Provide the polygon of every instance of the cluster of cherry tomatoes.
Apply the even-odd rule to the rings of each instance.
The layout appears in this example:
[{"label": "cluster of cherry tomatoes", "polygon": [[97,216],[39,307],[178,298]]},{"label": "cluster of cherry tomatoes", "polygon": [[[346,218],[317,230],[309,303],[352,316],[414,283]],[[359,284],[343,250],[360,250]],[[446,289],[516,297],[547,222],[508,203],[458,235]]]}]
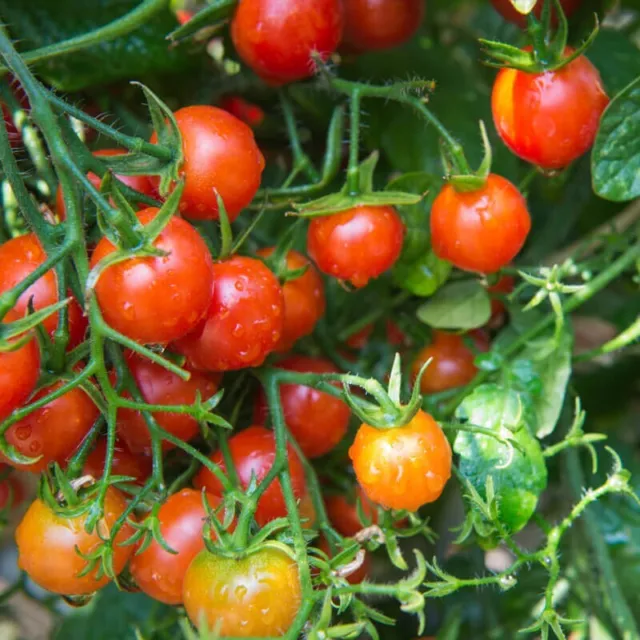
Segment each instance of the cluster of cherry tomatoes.
[{"label": "cluster of cherry tomatoes", "polygon": [[[307,235],[307,255],[291,249],[278,261],[278,247],[264,247],[254,257],[236,254],[215,260],[193,221],[220,219],[220,200],[231,223],[255,199],[266,163],[250,127],[227,110],[212,106],[188,106],[175,112],[184,158],[180,171],[184,184],[178,210],[152,242],[159,255],[122,258],[102,269],[93,290],[105,323],[139,345],[158,345],[182,358],[188,381],[130,350],[124,357],[144,403],[151,405],[188,405],[214,397],[226,372],[261,366],[270,355],[278,368],[298,373],[340,373],[329,359],[288,353],[300,339],[311,334],[325,311],[324,275],[360,288],[392,267],[401,254],[405,230],[401,214],[392,206],[361,205],[310,220]],[[101,556],[104,541],[127,508],[126,492],[111,486],[105,494],[103,515],[93,532],[84,529],[88,514],[60,516],[41,498],[30,506],[16,533],[20,565],[38,584],[55,593],[73,596],[93,593],[126,568],[138,588],[164,604],[183,605],[195,625],[205,620],[225,636],[279,635],[288,629],[300,608],[301,588],[294,554],[272,546],[242,555],[218,555],[205,548],[202,525],[220,512],[225,489],[219,477],[203,466],[193,478],[193,485],[169,496],[154,513],[164,543],[129,544],[140,525],[132,514],[119,527],[106,558]],[[241,0],[231,21],[231,35],[239,57],[269,84],[280,85],[313,76],[315,54],[325,61],[337,50],[355,53],[394,46],[413,36],[424,17],[422,0],[381,1],[369,0]],[[582,54],[558,70],[535,73],[503,68],[495,82],[492,100],[494,120],[501,138],[515,154],[547,171],[563,168],[590,148],[607,98],[595,69]],[[362,423],[348,452],[357,480],[361,512],[375,524],[379,508],[412,512],[439,498],[451,474],[451,447],[437,421],[420,410],[407,424],[384,429]],[[33,462],[4,461],[17,469],[41,473],[53,463],[64,466],[90,432],[101,411],[82,385],[56,395],[66,380],[41,385],[41,356],[36,336],[28,334],[0,354],[0,420],[52,393],[55,397],[10,425],[5,434],[7,443]],[[431,212],[431,240],[436,255],[463,270],[485,275],[497,272],[516,258],[532,225],[523,194],[505,178],[490,173],[479,185],[465,189],[450,181],[436,197]],[[279,394],[288,430],[306,459],[314,459],[333,451],[346,436],[352,412],[344,400],[301,384],[282,384]],[[467,385],[476,374],[475,353],[489,348],[484,334],[464,336],[434,331],[433,341],[419,352],[413,364],[414,377],[430,361],[419,383],[423,395]],[[268,476],[277,454],[266,398],[260,393],[255,402],[253,425],[229,437],[226,451],[214,451],[209,458],[224,474],[232,461],[238,483],[244,490]],[[119,408],[112,473],[144,483],[152,471],[152,444],[144,414],[134,409]],[[0,294],[9,291],[44,263],[48,257],[34,233],[28,233],[0,245]],[[7,323],[56,303],[62,295],[53,269],[31,284],[2,321]],[[363,526],[354,501],[330,494],[325,505],[335,529],[344,536],[354,536]],[[291,444],[286,455],[291,488],[310,527],[314,519],[303,463]],[[275,479],[260,497],[254,516],[260,528],[288,513],[280,480]],[[190,441],[201,432],[195,417],[165,411],[152,414],[160,427],[179,440]],[[88,321],[71,292],[68,313],[69,349],[87,340]],[[84,462],[85,475],[100,478],[107,453],[107,440],[100,437]],[[139,194],[158,198],[158,177],[116,176]],[[91,268],[103,266],[118,249],[105,235],[91,251]],[[238,101],[224,105],[255,123],[262,115]],[[142,228],[153,222],[160,209],[145,206],[136,213]],[[504,277],[491,291],[499,296],[510,290],[514,281]],[[41,326],[53,339],[59,319],[54,313]],[[64,193],[58,191],[56,215],[65,221]],[[357,349],[367,340],[366,331],[349,342]],[[95,153],[103,158],[125,152],[109,148]],[[349,579],[360,580],[366,576],[362,568]],[[98,187],[101,178],[91,173],[87,177]],[[495,300],[494,316],[505,310]],[[164,451],[175,445],[164,439]]]}]

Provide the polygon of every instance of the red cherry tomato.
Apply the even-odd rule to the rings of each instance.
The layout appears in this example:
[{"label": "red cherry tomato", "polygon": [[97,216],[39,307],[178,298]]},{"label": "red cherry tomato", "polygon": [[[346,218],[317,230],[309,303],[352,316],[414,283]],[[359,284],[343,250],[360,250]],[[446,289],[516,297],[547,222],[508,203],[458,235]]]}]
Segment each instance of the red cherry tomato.
[{"label": "red cherry tomato", "polygon": [[[0,420],[3,420],[27,400],[36,387],[40,373],[40,354],[37,341],[34,336],[19,348],[11,351],[0,351],[0,404]],[[21,318],[15,311],[11,310],[5,316],[2,323],[10,323]],[[24,336],[18,336],[15,340],[22,340]]]},{"label": "red cherry tomato", "polygon": [[[361,350],[366,346],[374,329],[374,323],[367,325],[360,330],[350,336],[345,342],[348,347],[355,350]],[[394,346],[406,346],[408,339],[405,333],[391,320],[386,320],[385,324],[386,330],[386,336],[388,344]]]},{"label": "red cherry tomato", "polygon": [[360,502],[363,515],[367,518],[368,522],[364,523],[361,521],[356,504],[349,501],[346,496],[340,494],[325,496],[325,504],[328,518],[335,529],[342,535],[348,537],[353,537],[366,526],[378,524],[378,516],[374,504],[369,500],[360,487],[358,487],[357,496]]},{"label": "red cherry tomato", "polygon": [[459,192],[450,184],[445,185],[433,203],[430,220],[433,250],[439,258],[447,260],[461,269],[483,273],[493,273],[511,262],[523,246],[530,229],[531,223],[525,199],[514,185],[501,176],[490,174],[483,188],[470,192]]},{"label": "red cherry tomato", "polygon": [[[510,0],[491,0],[494,7],[502,16],[507,21],[514,23],[523,28],[527,26],[527,17],[516,10]],[[583,0],[560,0],[564,13],[568,18],[576,11]],[[533,14],[539,19],[541,16],[543,5],[543,0],[538,0],[533,9]],[[552,5],[552,14],[553,22],[557,24],[557,18],[555,14],[555,7]]]},{"label": "red cherry tomato", "polygon": [[[34,458],[41,456],[37,461],[26,465],[18,464],[5,460],[12,466],[26,471],[41,472],[52,462],[62,463],[76,450],[99,416],[99,411],[88,395],[81,388],[77,387],[56,399],[49,402],[43,407],[37,409],[9,427],[5,435],[7,442],[18,450],[23,455]],[[63,386],[63,382],[59,381],[35,394],[33,401],[46,396]],[[0,453],[0,459],[4,457]]]},{"label": "red cherry tomato", "polygon": [[[316,269],[306,257],[296,251],[292,250],[287,253],[286,260],[286,269],[292,272],[306,267],[304,274],[292,280],[288,280],[282,287],[284,298],[284,326],[282,336],[278,346],[278,351],[287,351],[301,338],[313,332],[316,324],[325,312],[325,303],[324,284]],[[274,248],[266,248],[258,251],[257,255],[261,257],[267,257],[273,254]]]},{"label": "red cherry tomato", "polygon": [[264,120],[265,116],[263,109],[239,96],[227,96],[221,100],[221,107],[240,120],[254,129],[260,126]]},{"label": "red cherry tomato", "polygon": [[[10,240],[0,246],[0,294],[10,290],[38,268],[46,260],[47,256],[34,233],[30,233]],[[20,297],[14,309],[20,316],[26,315],[30,299],[36,312],[59,301],[57,287],[57,277],[54,270],[50,270],[29,287]],[[84,338],[88,323],[78,302],[73,298],[68,306],[69,349],[79,345]],[[58,314],[53,314],[44,320],[42,326],[52,337],[58,325]]]},{"label": "red cherry tomato", "polygon": [[259,551],[237,559],[224,557],[204,550],[190,564],[184,579],[183,599],[185,608],[192,623],[198,625],[204,622],[209,629],[216,629],[220,637],[241,638],[283,637],[298,613],[301,602],[301,588],[297,564],[288,555],[279,549],[264,548]]},{"label": "red cherry tomato", "polygon": [[282,290],[276,277],[261,261],[247,257],[235,256],[214,265],[214,293],[204,320],[194,331],[175,343],[176,350],[185,355],[190,366],[196,369],[215,371],[224,371],[259,366],[276,347],[280,341],[283,329],[284,301]]},{"label": "red cherry tomato", "polygon": [[399,45],[409,40],[419,28],[424,16],[425,0],[344,0],[345,22],[343,42],[347,48],[356,52],[363,52],[391,48]]},{"label": "red cherry tomato", "polygon": [[[341,400],[307,386],[296,384],[283,384],[280,388],[280,396],[285,419],[288,428],[306,456],[312,458],[324,455],[336,447],[346,433],[351,413],[349,407]],[[323,358],[294,355],[278,363],[278,367],[286,370],[309,373],[339,373],[339,371],[330,361]],[[261,391],[256,402],[255,415],[257,423],[264,424],[268,415],[268,408],[264,394]]]},{"label": "red cherry tomato", "polygon": [[[116,440],[111,469],[111,475],[127,476],[134,478],[134,482],[139,485],[143,485],[151,474],[152,468],[152,462],[150,458],[142,455],[134,455],[123,442]],[[98,479],[103,476],[106,456],[106,438],[100,438],[85,460],[83,473]]]},{"label": "red cherry tomato", "polygon": [[487,287],[487,291],[492,294],[491,301],[491,322],[506,311],[505,303],[499,298],[494,296],[503,296],[513,292],[515,282],[514,277],[507,275],[501,277],[495,285]]},{"label": "red cherry tomato", "polygon": [[[143,551],[133,556],[129,568],[132,576],[142,591],[153,598],[166,604],[175,605],[181,604],[184,577],[191,562],[205,547],[203,529],[208,515],[204,507],[202,494],[198,491],[186,488],[168,498],[160,508],[157,515],[161,534],[164,541],[175,553],[169,553],[155,540]],[[206,498],[211,510],[216,509],[220,503],[220,499],[207,493]]]},{"label": "red cherry tomato", "polygon": [[[218,385],[216,380],[202,373],[192,372],[190,379],[186,381],[161,366],[141,357],[133,352],[127,352],[127,363],[145,403],[159,405],[191,405],[195,402],[198,392],[203,403],[216,393]],[[117,416],[118,434],[133,453],[151,455],[152,451],[148,428],[143,416],[140,412],[130,409],[119,409]],[[183,441],[191,440],[200,430],[197,421],[190,415],[165,412],[158,412],[153,414],[160,427]],[[164,451],[169,450],[176,446],[164,439],[162,444]]]},{"label": "red cherry tomato", "polygon": [[[499,135],[512,152],[521,158],[544,169],[552,170],[561,169],[588,151],[593,144],[602,114],[609,102],[597,70],[585,56],[581,55],[560,70],[540,73],[528,73],[514,69],[501,69],[495,81],[492,93],[492,109],[494,122]],[[566,48],[565,55],[572,54],[572,49]]]},{"label": "red cherry tomato", "polygon": [[[369,554],[367,552],[362,563],[357,569],[352,571],[347,575],[345,577],[348,583],[354,585],[360,584],[362,582],[367,578],[371,568],[371,562]],[[325,536],[321,535],[316,543],[314,543],[317,548],[324,552],[329,558],[333,557],[329,544]]]},{"label": "red cherry tomato", "polygon": [[[123,494],[110,486],[105,496],[103,516],[92,533],[87,533],[85,526],[88,514],[67,518],[56,514],[42,501],[37,499],[32,503],[18,527],[15,534],[18,551],[18,566],[28,574],[31,579],[43,588],[54,593],[64,595],[77,595],[90,594],[105,586],[111,580],[107,575],[97,576],[98,566],[83,575],[78,575],[86,569],[87,562],[80,554],[87,556],[104,543],[102,537],[109,534],[112,527],[125,510],[127,505]],[[134,534],[134,528],[127,522],[116,534],[110,558],[115,575],[123,570],[134,549],[132,545],[122,546]]]},{"label": "red cherry tomato", "polygon": [[341,0],[241,0],[231,22],[231,35],[239,56],[258,75],[270,84],[279,85],[313,76],[315,67],[311,54],[316,51],[325,61],[336,49],[342,36],[343,18]]},{"label": "red cherry tomato", "polygon": [[402,247],[404,232],[404,224],[394,208],[387,206],[358,206],[340,213],[313,218],[308,231],[308,253],[322,271],[341,280],[348,281],[357,288],[365,286],[371,278],[375,278],[390,268],[399,257]]},{"label": "red cherry tomato", "polygon": [[[265,163],[264,158],[257,145],[252,131],[246,124],[226,111],[212,106],[189,106],[176,111],[174,115],[181,134],[184,159],[181,171],[185,184],[178,210],[186,217],[197,220],[218,219],[217,190],[224,203],[226,212],[230,221],[235,220],[242,209],[249,205],[259,187]],[[159,177],[152,177],[151,181],[157,189]],[[150,142],[157,143],[157,137],[154,132]]]},{"label": "red cherry tomato", "polygon": [[[182,336],[194,328],[204,315],[211,299],[213,283],[213,266],[208,247],[196,230],[184,220],[174,216],[168,223],[152,245],[166,252],[167,256],[157,257],[131,258],[110,266],[102,272],[94,289],[105,320],[111,327],[128,337],[143,343],[166,343]],[[114,245],[105,236],[99,242],[92,256],[91,267],[95,267],[101,260],[115,251]],[[136,214],[141,223],[146,226],[155,218],[159,210],[155,208],[148,208]]]},{"label": "red cherry tomato", "polygon": [[0,463],[0,519],[3,511],[7,511],[18,506],[23,501],[25,492],[23,485],[14,472],[13,474],[8,466]]},{"label": "red cherry tomato", "polygon": [[[276,452],[274,434],[260,426],[253,426],[229,438],[228,444],[239,480],[243,488],[248,488],[253,474],[259,482],[266,476],[274,463]],[[258,507],[254,517],[261,526],[274,519],[287,516],[286,506],[279,479],[275,479],[268,487],[258,502]],[[304,470],[300,461],[294,450],[288,445],[287,457],[294,493],[301,500],[306,492],[306,484]],[[206,489],[215,495],[221,496],[223,491],[220,481],[204,466],[194,479],[194,487]],[[225,472],[226,467],[222,453],[218,450],[210,458]]]},{"label": "red cherry tomato", "polygon": [[354,442],[349,451],[358,482],[369,499],[389,509],[404,509],[414,512],[423,505],[438,500],[451,474],[451,449],[448,441],[438,424],[430,415],[420,410],[407,425],[386,429],[378,429],[363,423],[358,431]]}]

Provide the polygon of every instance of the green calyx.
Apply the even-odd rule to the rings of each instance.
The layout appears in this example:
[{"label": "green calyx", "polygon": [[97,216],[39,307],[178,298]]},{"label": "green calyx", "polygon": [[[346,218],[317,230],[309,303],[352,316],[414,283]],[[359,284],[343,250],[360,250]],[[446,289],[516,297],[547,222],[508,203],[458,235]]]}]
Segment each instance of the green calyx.
[{"label": "green calyx", "polygon": [[459,173],[453,173],[460,168],[451,163],[451,158],[448,156],[446,146],[442,150],[442,159],[449,182],[457,192],[472,192],[483,188],[491,171],[492,159],[492,150],[484,122],[480,121],[480,129],[483,143],[484,155],[481,163],[476,171],[472,172],[468,167],[463,171]]}]

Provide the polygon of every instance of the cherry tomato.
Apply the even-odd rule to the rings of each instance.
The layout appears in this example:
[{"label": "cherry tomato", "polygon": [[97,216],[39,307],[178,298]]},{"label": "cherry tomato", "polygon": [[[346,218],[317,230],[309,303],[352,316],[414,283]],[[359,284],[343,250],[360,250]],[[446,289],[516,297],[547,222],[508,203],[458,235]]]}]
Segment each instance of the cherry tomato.
[{"label": "cherry tomato", "polygon": [[[37,341],[34,336],[18,349],[7,351],[0,351],[0,404],[0,420],[3,420],[27,400],[36,387],[40,373],[40,354]],[[10,310],[1,322],[8,323],[21,319],[15,311]],[[24,336],[18,336],[15,340],[22,340]]]},{"label": "cherry tomato", "polygon": [[[186,488],[168,498],[161,506],[157,515],[162,538],[171,549],[178,553],[169,553],[155,540],[143,551],[133,556],[129,568],[132,576],[142,591],[153,598],[166,604],[176,605],[182,603],[182,594],[184,577],[191,562],[205,547],[203,535],[203,529],[207,515],[203,502],[203,497],[201,492]],[[216,509],[220,503],[220,499],[207,493],[206,498],[211,509]]]},{"label": "cherry tomato", "polygon": [[314,503],[309,493],[307,493],[298,501],[298,511],[302,528],[308,529],[312,529],[316,528],[317,520],[317,514]]},{"label": "cherry tomato", "polygon": [[[491,0],[493,6],[502,16],[506,20],[515,24],[523,28],[527,26],[527,17],[516,10],[510,0]],[[560,0],[564,13],[568,18],[580,7],[582,0]],[[540,20],[543,6],[543,0],[537,0],[532,13]],[[552,4],[552,19],[554,24],[558,22],[555,13],[555,8]]]},{"label": "cherry tomato", "polygon": [[17,507],[23,501],[25,492],[22,484],[15,474],[11,472],[8,466],[0,463],[0,518],[3,516],[2,512]]},{"label": "cherry tomato", "polygon": [[420,410],[409,423],[403,426],[385,429],[378,429],[363,423],[358,431],[354,442],[349,451],[358,482],[369,499],[385,508],[415,511],[423,505],[438,500],[451,474],[451,449],[448,441],[438,424],[429,414]]},{"label": "cherry tomato", "polygon": [[387,206],[358,206],[340,213],[313,218],[308,229],[308,253],[322,271],[341,280],[348,281],[355,287],[359,288],[365,286],[371,278],[375,278],[391,267],[399,257],[402,247],[404,232],[404,224],[394,208]]},{"label": "cherry tomato", "polygon": [[363,52],[391,48],[399,45],[409,40],[418,29],[423,19],[425,4],[424,0],[344,0],[345,20],[343,43],[351,50],[355,52]]},{"label": "cherry tomato", "polygon": [[[122,441],[116,440],[111,469],[111,475],[127,476],[134,478],[134,482],[139,485],[143,485],[150,475],[152,470],[152,460],[146,456],[133,454]],[[106,456],[106,438],[100,438],[85,460],[83,473],[98,479],[103,476]]]},{"label": "cherry tomato", "polygon": [[[131,258],[117,263],[105,269],[97,281],[95,292],[105,320],[112,328],[130,338],[143,343],[166,343],[182,336],[195,327],[204,315],[211,299],[213,283],[213,266],[208,247],[195,229],[187,222],[175,216],[168,223],[152,245],[166,252],[167,256],[157,257]],[[92,256],[91,267],[95,267],[101,260],[115,251],[114,245],[105,236],[99,242]],[[148,208],[136,214],[141,223],[146,226],[155,218],[159,210],[155,208]]]},{"label": "cherry tomato", "polygon": [[[346,576],[345,577],[348,583],[354,585],[359,584],[367,578],[371,568],[371,562],[369,554],[367,552],[361,565]],[[318,540],[317,545],[316,543],[317,548],[324,552],[329,558],[333,557],[329,544],[325,536],[321,535]]]},{"label": "cherry tomato", "polygon": [[[184,160],[181,170],[185,183],[178,210],[186,217],[197,220],[218,219],[219,214],[216,191],[223,200],[229,221],[236,219],[242,209],[249,205],[259,187],[265,163],[264,158],[257,145],[252,131],[246,124],[223,109],[211,106],[189,106],[176,111],[174,115],[181,134]],[[151,181],[157,188],[159,177],[152,177]],[[154,132],[150,142],[157,143],[157,137]]]},{"label": "cherry tomato", "polygon": [[183,599],[185,608],[192,623],[197,625],[204,621],[210,629],[216,629],[220,636],[236,638],[247,637],[279,637],[285,634],[297,615],[301,602],[301,588],[297,564],[280,549],[265,548],[239,559],[229,558],[213,554],[206,550],[200,552],[189,566],[184,579]]},{"label": "cherry tomato", "polygon": [[[507,295],[513,291],[515,282],[513,276],[506,275],[501,277],[495,285],[486,288],[490,294]],[[491,322],[506,311],[505,303],[498,297],[492,295],[491,302]]]},{"label": "cherry tomato", "polygon": [[[316,324],[325,312],[325,303],[324,284],[320,276],[315,268],[306,257],[296,251],[292,250],[287,253],[286,260],[286,269],[292,272],[306,267],[304,274],[292,280],[288,280],[282,287],[284,298],[284,324],[282,336],[278,345],[278,351],[288,351],[297,340],[313,332]],[[261,257],[268,257],[274,252],[273,248],[258,250],[257,255]]]},{"label": "cherry tomato", "polygon": [[254,129],[260,126],[264,120],[265,114],[262,108],[246,100],[239,96],[227,96],[221,100],[221,107],[240,120]]},{"label": "cherry tomato", "polygon": [[[31,472],[41,472],[52,462],[62,463],[76,450],[99,416],[99,411],[88,395],[81,388],[77,387],[37,409],[9,427],[5,434],[7,442],[16,448],[19,453],[34,458],[41,456],[36,462],[24,465],[5,460],[14,467]],[[40,390],[33,396],[33,402],[46,396],[63,386],[64,382],[60,381]],[[0,453],[0,459],[4,458]]]},{"label": "cherry tomato", "polygon": [[438,331],[434,331],[433,342],[421,350],[416,357],[412,365],[412,373],[415,380],[425,361],[432,359],[421,379],[420,388],[423,394],[436,393],[468,384],[475,377],[477,370],[474,361],[475,356],[473,352],[464,342],[460,335]]},{"label": "cherry tomato", "polygon": [[[155,192],[147,176],[135,176],[114,174],[115,177],[127,186],[146,195],[151,197],[155,196]],[[59,185],[56,194],[56,212],[60,220],[66,220],[66,211],[62,189]],[[128,151],[119,149],[105,149],[96,151],[92,154],[97,157],[109,157],[121,155],[128,153]],[[95,188],[99,190],[102,179],[94,172],[88,172],[87,177]]]},{"label": "cherry tomato", "polygon": [[433,203],[430,220],[433,250],[439,258],[450,261],[455,266],[461,269],[483,273],[493,273],[511,262],[523,246],[530,229],[531,223],[525,199],[514,185],[501,176],[490,174],[483,188],[470,192],[459,192],[450,184],[445,185]]},{"label": "cherry tomato", "polygon": [[[47,256],[34,233],[30,233],[10,240],[0,246],[0,294],[10,290],[32,273],[46,260]],[[27,315],[30,299],[36,312],[59,301],[57,286],[57,277],[54,270],[50,270],[29,287],[19,298],[14,310],[21,316]],[[69,348],[77,347],[84,338],[88,323],[78,302],[73,298],[68,306]],[[58,322],[58,314],[53,314],[43,321],[42,326],[52,337],[55,332]]]},{"label": "cherry tomato", "polygon": [[348,537],[353,537],[366,526],[378,524],[378,516],[374,504],[369,500],[360,487],[357,489],[357,497],[360,502],[362,511],[368,522],[364,523],[361,520],[358,513],[358,509],[355,503],[348,500],[346,496],[340,494],[330,495],[325,497],[325,505],[328,517],[334,528],[342,535]]},{"label": "cherry tomato", "polygon": [[[27,573],[32,580],[46,590],[63,595],[77,595],[90,594],[105,586],[111,580],[107,575],[97,576],[98,566],[83,575],[78,575],[86,569],[87,561],[79,554],[88,555],[103,544],[103,538],[110,535],[111,528],[125,510],[127,505],[123,494],[110,486],[105,496],[103,516],[92,533],[87,533],[85,526],[88,514],[68,518],[56,514],[41,500],[37,499],[32,503],[18,527],[15,536],[18,549],[18,566]],[[134,534],[134,528],[127,521],[116,535],[111,556],[112,568],[116,575],[122,571],[134,550],[133,545],[123,546],[124,542]]]},{"label": "cherry tomato", "polygon": [[311,53],[318,52],[324,61],[336,50],[342,36],[343,18],[341,0],[241,0],[231,22],[231,36],[239,56],[258,75],[273,86],[283,84],[313,76],[315,68]]},{"label": "cherry tomato", "polygon": [[[163,367],[148,360],[132,352],[127,352],[127,363],[145,403],[160,405],[191,405],[195,402],[198,392],[203,403],[217,392],[218,383],[213,377],[197,372],[191,372],[191,378],[186,381]],[[130,409],[119,409],[117,416],[118,434],[133,453],[151,455],[152,451],[150,438],[146,422],[140,412]],[[165,412],[157,412],[153,414],[160,427],[183,441],[191,440],[200,430],[197,421],[190,415]],[[164,451],[169,450],[176,446],[164,439],[162,444]]]},{"label": "cherry tomato", "polygon": [[[275,438],[271,432],[260,426],[253,426],[229,438],[228,445],[241,486],[246,489],[249,485],[253,475],[259,483],[267,474],[273,465],[276,455]],[[274,519],[286,516],[287,510],[279,479],[275,479],[268,487],[258,502],[255,519],[261,526]],[[306,484],[304,470],[300,461],[294,450],[288,445],[287,457],[294,493],[298,499],[302,499],[306,492]],[[194,487],[206,489],[215,495],[221,496],[223,491],[220,481],[204,466],[194,478]],[[209,458],[225,472],[226,467],[222,453],[218,450]]]},{"label": "cherry tomato", "polygon": [[[494,122],[499,135],[512,152],[521,158],[544,169],[552,170],[561,169],[585,153],[593,144],[602,114],[609,102],[597,70],[584,55],[580,56],[559,70],[540,73],[528,73],[514,69],[502,68],[495,81],[492,93],[492,109]],[[570,55],[573,51],[567,47],[564,55]]]},{"label": "cherry tomato", "polygon": [[[367,344],[374,329],[374,323],[367,325],[360,330],[350,336],[345,342],[348,347],[355,350],[362,350]],[[386,320],[385,323],[387,343],[392,346],[406,346],[408,339],[405,333],[391,320]]]},{"label": "cherry tomato", "polygon": [[276,277],[261,261],[247,257],[235,256],[214,265],[214,292],[205,318],[194,331],[175,343],[176,350],[185,355],[190,366],[196,369],[215,371],[224,371],[259,366],[276,347],[282,336],[284,312],[284,300],[282,290]]},{"label": "cherry tomato", "polygon": [[[343,401],[328,394],[300,384],[282,384],[280,388],[280,396],[285,419],[287,426],[306,457],[313,458],[324,455],[336,447],[346,434],[351,413],[349,407]],[[339,371],[330,361],[323,358],[294,355],[278,363],[278,368],[305,373],[339,373]],[[255,418],[263,425],[268,415],[268,406],[264,395],[261,391],[256,402]]]}]

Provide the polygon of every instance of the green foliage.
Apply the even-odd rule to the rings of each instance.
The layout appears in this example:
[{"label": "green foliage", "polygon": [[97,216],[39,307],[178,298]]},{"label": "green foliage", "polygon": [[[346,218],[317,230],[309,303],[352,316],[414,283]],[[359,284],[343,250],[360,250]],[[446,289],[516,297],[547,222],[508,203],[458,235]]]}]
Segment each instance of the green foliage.
[{"label": "green foliage", "polygon": [[464,281],[449,284],[441,288],[437,293],[418,308],[417,315],[420,320],[433,328],[453,330],[468,330],[483,326],[488,322],[491,312],[489,296],[486,289],[477,281]]}]

